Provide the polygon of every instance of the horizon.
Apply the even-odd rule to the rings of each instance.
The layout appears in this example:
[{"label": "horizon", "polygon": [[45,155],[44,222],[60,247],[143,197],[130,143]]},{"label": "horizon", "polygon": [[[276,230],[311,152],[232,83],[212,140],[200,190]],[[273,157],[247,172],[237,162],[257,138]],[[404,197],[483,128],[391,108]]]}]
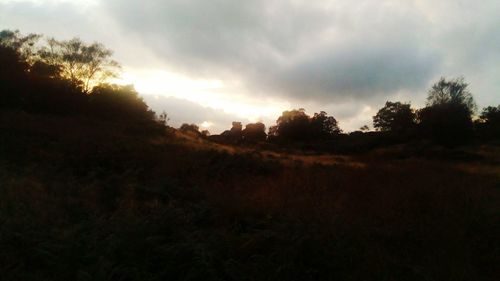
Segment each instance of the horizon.
[{"label": "horizon", "polygon": [[33,32],[62,39],[78,37],[87,42],[97,41],[114,51],[114,57],[124,66],[120,82],[133,84],[152,109],[159,113],[165,111],[171,119],[171,124],[178,127],[182,123],[194,123],[215,134],[230,128],[231,121],[246,123],[262,121],[269,129],[283,111],[295,108],[305,108],[309,114],[323,110],[336,118],[344,132],[354,131],[364,125],[372,127],[372,116],[388,101],[410,102],[414,108],[423,107],[429,87],[441,77],[452,78],[464,75],[480,108],[498,102],[500,87],[498,80],[500,54],[495,50],[500,42],[499,19],[500,2],[486,1],[478,5],[473,1],[445,1],[435,5],[428,1],[416,1],[405,3],[394,1],[362,1],[355,4],[341,0],[311,4],[306,1],[251,1],[236,5],[230,1],[217,1],[215,5],[199,1],[172,1],[165,3],[150,1],[92,1],[44,0],[32,1],[0,0],[0,26],[4,29],[18,29],[24,34]]}]

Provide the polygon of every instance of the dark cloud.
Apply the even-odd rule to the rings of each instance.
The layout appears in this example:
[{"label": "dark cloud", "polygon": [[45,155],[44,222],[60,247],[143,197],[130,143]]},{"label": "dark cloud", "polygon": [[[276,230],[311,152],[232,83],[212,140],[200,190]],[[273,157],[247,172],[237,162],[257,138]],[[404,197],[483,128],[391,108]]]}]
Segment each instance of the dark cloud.
[{"label": "dark cloud", "polygon": [[413,91],[420,90],[435,73],[436,69],[440,62],[439,58],[432,54],[422,53],[417,49],[410,47],[401,48],[388,46],[381,47],[371,46],[354,46],[348,49],[341,50],[331,53],[314,55],[289,67],[278,73],[270,83],[276,82],[276,87],[297,98],[329,102],[335,102],[356,99],[363,99],[367,102],[374,98],[389,95],[402,90]]},{"label": "dark cloud", "polygon": [[[371,113],[386,100],[400,99],[418,106],[423,105],[427,90],[440,76],[464,75],[481,106],[499,103],[500,43],[500,3],[496,0],[483,0],[480,5],[474,0],[445,1],[349,0],[309,1],[262,0],[246,1],[222,0],[171,0],[167,1],[145,0],[102,0],[90,9],[81,9],[77,1],[21,1],[3,0],[7,4],[0,2],[0,25],[10,28],[20,28],[58,36],[78,35],[89,41],[98,40],[115,50],[118,58],[125,65],[146,68],[163,68],[195,78],[220,80],[237,94],[260,100],[267,96],[306,108],[312,112],[327,109],[334,115],[354,124],[370,123]],[[177,106],[169,108],[187,120],[191,115],[175,109],[181,106],[192,106],[173,100],[168,100]],[[199,110],[215,117],[218,111],[208,110]],[[207,114],[192,120],[209,119]],[[222,113],[220,120],[227,121]],[[159,101],[151,101],[152,106]]]},{"label": "dark cloud", "polygon": [[111,0],[105,4],[114,17],[131,31],[141,35],[158,54],[168,62],[192,75],[205,75],[220,77],[232,76],[241,81],[253,94],[262,93],[303,100],[335,101],[347,98],[362,98],[391,94],[400,90],[414,90],[423,88],[439,67],[439,55],[417,42],[421,37],[421,23],[416,20],[419,14],[407,8],[399,8],[390,13],[368,2],[356,12],[298,1],[247,1],[237,2],[229,0],[207,1],[176,1],[160,2],[151,0],[129,1],[124,5],[123,1]]}]

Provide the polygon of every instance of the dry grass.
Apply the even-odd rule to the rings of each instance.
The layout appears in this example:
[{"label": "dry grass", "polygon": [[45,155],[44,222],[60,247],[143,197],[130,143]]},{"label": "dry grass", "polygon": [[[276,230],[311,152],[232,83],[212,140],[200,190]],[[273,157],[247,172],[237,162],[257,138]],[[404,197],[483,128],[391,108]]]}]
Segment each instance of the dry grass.
[{"label": "dry grass", "polygon": [[147,137],[131,133],[125,125],[104,124],[82,119],[52,119],[47,117],[15,114],[0,117],[0,270],[5,280],[335,280],[497,280],[496,259],[499,255],[500,180],[498,176],[498,147],[465,148],[467,153],[475,156],[466,161],[412,156],[404,157],[406,150],[401,148],[354,156],[290,154],[247,147],[233,147],[210,143],[187,135],[159,135]]}]

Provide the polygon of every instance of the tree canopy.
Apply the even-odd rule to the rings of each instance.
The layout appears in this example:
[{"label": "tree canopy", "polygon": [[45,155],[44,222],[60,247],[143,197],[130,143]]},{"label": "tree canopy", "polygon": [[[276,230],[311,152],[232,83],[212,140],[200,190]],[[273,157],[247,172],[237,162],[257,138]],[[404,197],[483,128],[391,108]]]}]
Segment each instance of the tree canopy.
[{"label": "tree canopy", "polygon": [[288,140],[293,140],[297,141],[325,139],[340,133],[341,131],[336,120],[333,116],[328,116],[326,112],[322,111],[320,113],[316,113],[311,117],[305,113],[305,110],[301,108],[283,112],[276,122],[276,126],[270,127],[269,134],[272,136]]},{"label": "tree canopy", "polygon": [[266,129],[264,124],[260,122],[256,122],[258,123],[251,123],[246,125],[244,130],[242,130],[242,135],[243,141],[250,142],[266,141],[267,134],[265,133],[265,129]]},{"label": "tree canopy", "polygon": [[469,83],[466,83],[464,78],[460,77],[448,80],[447,81],[443,76],[438,82],[433,85],[428,94],[427,101],[427,106],[438,106],[448,104],[452,104],[464,106],[472,115],[476,110],[476,104],[472,95],[468,88]]},{"label": "tree canopy", "polygon": [[120,67],[118,63],[111,58],[113,52],[100,43],[95,42],[91,44],[87,44],[83,42],[78,38],[74,38],[70,40],[60,41],[51,38],[47,40],[47,45],[42,47],[38,53],[43,61],[50,65],[59,65],[63,68],[61,75],[73,81],[81,83],[84,92],[87,93],[96,85],[103,82],[107,79],[117,76],[117,71]]},{"label": "tree canopy", "polygon": [[59,76],[70,80],[81,87],[84,93],[90,93],[93,87],[104,82],[109,78],[117,77],[118,71],[120,67],[119,63],[112,59],[113,52],[100,43],[95,42],[90,44],[85,43],[80,38],[75,38],[68,40],[57,40],[53,38],[49,38],[42,42],[40,42],[43,35],[35,34],[22,35],[19,31],[4,30],[0,32],[0,44],[17,51],[22,59],[27,62],[31,70],[46,74],[48,76]]},{"label": "tree canopy", "polygon": [[41,35],[31,34],[24,36],[18,31],[5,30],[0,32],[0,75],[1,79],[0,88],[0,107],[37,113],[62,114],[68,115],[83,114],[108,120],[154,120],[154,113],[148,107],[132,86],[113,85],[104,83],[106,77],[110,77],[116,74],[114,71],[119,65],[111,59],[112,52],[99,43],[87,44],[78,39],[74,39],[67,41],[47,40],[47,44],[38,45]]},{"label": "tree canopy", "polygon": [[465,142],[471,138],[473,126],[472,117],[476,107],[474,99],[471,93],[468,89],[468,85],[462,77],[449,80],[442,78],[434,84],[429,92],[427,100],[427,107],[419,110],[418,115],[419,124],[421,129],[424,134],[431,137],[440,143],[447,145],[453,145]]},{"label": "tree canopy", "polygon": [[399,131],[410,128],[415,124],[415,120],[416,116],[409,103],[393,102],[387,101],[384,107],[380,109],[377,113],[373,118],[373,124],[374,128],[380,131]]}]

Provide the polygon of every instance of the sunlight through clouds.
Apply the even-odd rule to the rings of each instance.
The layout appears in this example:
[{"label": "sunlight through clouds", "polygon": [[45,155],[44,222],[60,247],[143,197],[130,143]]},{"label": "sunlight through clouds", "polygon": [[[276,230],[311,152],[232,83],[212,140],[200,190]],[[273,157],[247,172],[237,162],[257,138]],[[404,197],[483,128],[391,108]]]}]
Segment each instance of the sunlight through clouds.
[{"label": "sunlight through clouds", "polygon": [[[39,33],[64,39],[76,36],[87,42],[98,41],[113,50],[115,59],[122,64],[124,71],[121,83],[134,84],[140,94],[173,97],[195,103],[204,109],[210,108],[239,117],[243,121],[266,121],[267,126],[273,125],[282,111],[302,107],[312,114],[324,110],[336,117],[345,131],[355,130],[365,124],[371,124],[374,112],[387,100],[404,100],[417,107],[424,105],[428,87],[441,76],[450,77],[465,76],[480,106],[498,103],[499,44],[500,2],[496,0],[483,0],[480,5],[471,0],[454,1],[450,0],[434,1],[359,0],[291,1],[273,0],[235,1],[229,0],[211,1],[189,0],[0,0],[0,26],[9,29],[18,29],[24,33]],[[150,99],[152,107],[158,99]]]},{"label": "sunlight through clouds", "polygon": [[114,81],[121,84],[134,84],[136,90],[142,94],[158,96],[173,97],[183,99],[200,104],[202,106],[220,110],[226,113],[238,116],[250,122],[265,121],[273,120],[290,106],[288,103],[275,101],[265,100],[257,101],[245,95],[237,94],[220,80],[212,80],[194,79],[184,76],[163,70],[156,70],[146,69],[142,70],[130,69],[125,69],[120,79]]}]

